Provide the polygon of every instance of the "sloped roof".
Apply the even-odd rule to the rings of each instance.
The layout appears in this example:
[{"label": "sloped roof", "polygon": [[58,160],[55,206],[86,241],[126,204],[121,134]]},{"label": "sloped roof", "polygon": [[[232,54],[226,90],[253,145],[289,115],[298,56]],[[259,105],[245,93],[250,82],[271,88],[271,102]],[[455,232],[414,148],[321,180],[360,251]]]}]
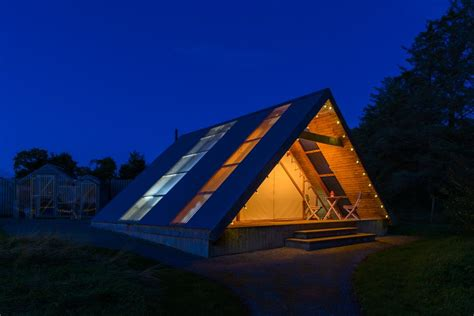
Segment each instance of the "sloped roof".
[{"label": "sloped roof", "polygon": [[74,179],[66,173],[62,168],[53,164],[48,163],[35,170],[26,176],[18,180],[22,181],[36,175],[55,175],[70,179]]},{"label": "sloped roof", "polygon": [[[329,89],[324,89],[308,95],[281,103],[275,106],[184,135],[166,150],[141,174],[94,218],[93,222],[107,222],[111,223],[124,222],[122,216],[160,179],[212,129],[226,123],[231,123],[231,127],[222,137],[161,199],[154,207],[139,220],[131,223],[136,225],[157,226],[173,226],[172,222],[178,215],[249,136],[274,110],[284,105],[289,105],[280,118],[268,131],[258,143],[195,214],[186,222],[181,223],[179,227],[186,228],[201,229],[208,232],[210,239],[215,240],[231,222],[267,175],[304,130],[328,100],[336,104]],[[341,117],[343,128],[348,129]]]}]

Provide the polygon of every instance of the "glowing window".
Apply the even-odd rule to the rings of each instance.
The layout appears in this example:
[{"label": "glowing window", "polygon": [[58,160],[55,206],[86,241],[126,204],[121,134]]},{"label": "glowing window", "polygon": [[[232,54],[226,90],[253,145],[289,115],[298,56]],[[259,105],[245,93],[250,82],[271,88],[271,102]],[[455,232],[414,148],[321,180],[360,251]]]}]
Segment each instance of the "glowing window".
[{"label": "glowing window", "polygon": [[210,129],[208,133],[198,141],[198,142],[192,149],[179,159],[177,163],[169,170],[121,217],[121,220],[134,221],[139,221],[170,191],[202,158],[225,134],[235,123],[235,121],[218,126]]},{"label": "glowing window", "polygon": [[209,180],[201,189],[197,195],[187,204],[173,220],[171,224],[186,224],[199,210],[212,195],[219,188],[238,166],[248,155],[258,143],[278,120],[291,104],[288,104],[274,109],[264,120],[247,138],[231,156],[227,160],[223,165]]}]

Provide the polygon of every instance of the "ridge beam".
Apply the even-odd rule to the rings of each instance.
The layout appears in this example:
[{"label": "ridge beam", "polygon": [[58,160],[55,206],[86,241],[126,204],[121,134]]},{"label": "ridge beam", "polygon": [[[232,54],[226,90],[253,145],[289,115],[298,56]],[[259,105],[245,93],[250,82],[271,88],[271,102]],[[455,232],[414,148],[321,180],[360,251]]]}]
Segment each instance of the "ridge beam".
[{"label": "ridge beam", "polygon": [[306,131],[304,131],[300,134],[299,138],[307,140],[326,144],[336,146],[343,147],[342,137],[337,137],[318,134]]}]

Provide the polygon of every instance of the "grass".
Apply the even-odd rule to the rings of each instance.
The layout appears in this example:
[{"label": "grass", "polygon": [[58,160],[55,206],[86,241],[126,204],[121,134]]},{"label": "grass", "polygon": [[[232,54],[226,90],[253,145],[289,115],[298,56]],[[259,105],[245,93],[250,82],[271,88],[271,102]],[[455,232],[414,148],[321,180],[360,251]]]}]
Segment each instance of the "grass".
[{"label": "grass", "polygon": [[7,237],[3,235],[0,239],[0,311],[1,315],[130,315],[168,315],[185,314],[204,315],[217,314],[240,315],[249,313],[237,297],[228,289],[197,275],[165,266],[133,254],[97,248],[81,246],[52,237],[23,238],[15,237]]},{"label": "grass", "polygon": [[354,288],[364,314],[369,315],[474,315],[474,236],[436,234],[428,229],[428,234],[422,239],[409,244],[370,255],[357,269],[354,276]]}]

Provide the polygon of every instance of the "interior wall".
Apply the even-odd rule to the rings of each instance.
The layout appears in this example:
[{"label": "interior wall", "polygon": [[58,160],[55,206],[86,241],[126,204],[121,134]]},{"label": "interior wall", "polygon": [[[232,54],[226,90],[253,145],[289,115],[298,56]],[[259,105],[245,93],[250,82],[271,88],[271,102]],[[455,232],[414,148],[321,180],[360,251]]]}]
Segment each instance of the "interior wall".
[{"label": "interior wall", "polygon": [[[246,206],[239,212],[238,220],[242,221],[263,220],[298,220],[303,219],[304,205],[304,201],[298,189],[306,194],[311,201],[315,203],[316,197],[312,190],[309,190],[309,186],[305,179],[305,175],[292,155],[288,152],[274,168],[246,204]],[[295,185],[286,172],[290,174],[295,183]]]}]

